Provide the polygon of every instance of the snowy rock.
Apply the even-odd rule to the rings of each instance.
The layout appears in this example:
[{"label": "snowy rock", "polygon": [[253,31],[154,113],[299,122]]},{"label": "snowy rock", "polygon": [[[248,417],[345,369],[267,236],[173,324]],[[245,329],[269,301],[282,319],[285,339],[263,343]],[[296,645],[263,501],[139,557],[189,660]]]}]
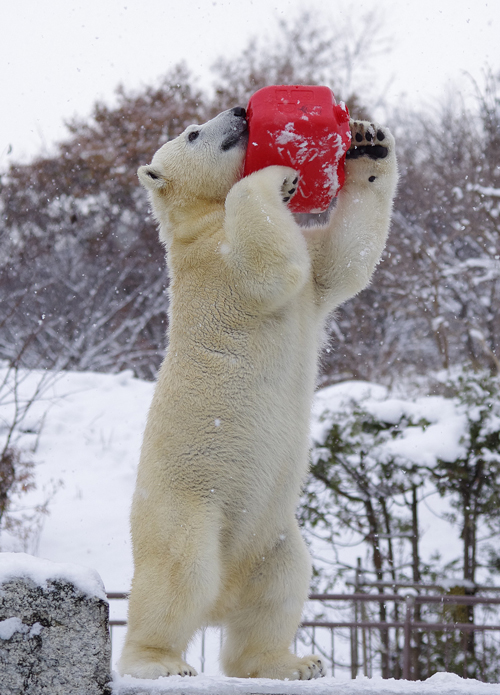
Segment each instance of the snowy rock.
[{"label": "snowy rock", "polygon": [[0,558],[0,693],[7,695],[110,695],[110,644],[108,618],[108,605],[100,579],[93,571],[73,565],[60,565],[22,554],[1,553]]}]

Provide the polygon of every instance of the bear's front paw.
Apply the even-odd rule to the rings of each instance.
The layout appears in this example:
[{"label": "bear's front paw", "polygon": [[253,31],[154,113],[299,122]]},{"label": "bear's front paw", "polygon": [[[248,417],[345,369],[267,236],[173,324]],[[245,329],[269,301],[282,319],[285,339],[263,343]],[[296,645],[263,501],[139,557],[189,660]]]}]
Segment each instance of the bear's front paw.
[{"label": "bear's front paw", "polygon": [[376,160],[386,158],[389,154],[391,143],[391,138],[388,130],[375,124],[363,121],[357,121],[351,120],[350,124],[352,139],[350,148],[346,154],[346,159],[356,159],[360,157],[366,156]]},{"label": "bear's front paw", "polygon": [[286,203],[290,201],[295,194],[297,190],[299,179],[298,174],[294,173],[290,175],[285,177],[282,184],[281,189],[282,200]]}]

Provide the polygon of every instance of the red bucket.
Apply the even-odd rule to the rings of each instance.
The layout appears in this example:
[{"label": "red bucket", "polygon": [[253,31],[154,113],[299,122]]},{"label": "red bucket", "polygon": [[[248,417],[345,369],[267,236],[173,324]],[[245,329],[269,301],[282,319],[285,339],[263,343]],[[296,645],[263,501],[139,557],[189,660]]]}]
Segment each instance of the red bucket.
[{"label": "red bucket", "polygon": [[257,91],[250,99],[247,109],[249,137],[244,169],[244,176],[271,165],[289,166],[300,172],[300,180],[297,192],[288,205],[296,213],[317,213],[325,211],[344,184],[344,166],[345,156],[351,141],[348,110],[343,103],[337,105],[333,93],[327,86],[270,86]]}]

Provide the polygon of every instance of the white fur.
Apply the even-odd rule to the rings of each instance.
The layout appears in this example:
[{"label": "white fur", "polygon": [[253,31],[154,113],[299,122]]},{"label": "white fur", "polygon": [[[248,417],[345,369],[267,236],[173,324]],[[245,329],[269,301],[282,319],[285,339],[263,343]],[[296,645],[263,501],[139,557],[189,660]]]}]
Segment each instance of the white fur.
[{"label": "white fur", "polygon": [[240,677],[309,678],[324,674],[316,656],[298,658],[290,650],[310,581],[310,559],[294,517],[301,485],[307,471],[309,417],[325,318],[334,308],[366,286],[385,244],[397,175],[393,138],[384,128],[390,155],[378,161],[365,157],[346,162],[346,182],[327,228],[299,229],[282,199],[283,180],[292,181],[296,173],[274,165],[240,180],[246,141],[243,133],[238,144],[223,152],[219,143],[242,122],[229,110],[201,127],[198,139],[189,142],[191,128],[156,152],[151,167],[140,167],[139,178],[149,191],[162,238],[167,247],[171,289],[169,348],[160,373],[146,428],[131,515],[135,569],[129,608],[129,628],[119,667],[120,673],[149,678],[172,674],[196,674],[181,657],[195,631],[206,624],[224,625],[223,669],[227,675]]}]

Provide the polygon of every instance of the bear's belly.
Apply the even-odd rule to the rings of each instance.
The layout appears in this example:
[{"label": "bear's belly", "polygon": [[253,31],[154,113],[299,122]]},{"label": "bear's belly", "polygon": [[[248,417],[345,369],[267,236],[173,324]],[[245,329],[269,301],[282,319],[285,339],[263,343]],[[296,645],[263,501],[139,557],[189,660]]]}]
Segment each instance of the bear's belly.
[{"label": "bear's belly", "polygon": [[[264,528],[276,530],[293,516],[308,462],[310,408],[315,382],[319,331],[313,307],[301,306],[299,302],[287,310],[257,322],[253,320],[231,332],[213,320],[191,322],[190,327],[171,325],[169,350],[161,370],[145,434],[139,477],[156,488],[154,495],[164,495],[166,504],[175,497],[194,496],[203,504],[214,505],[222,511],[227,523],[227,545],[231,538],[255,537]],[[153,475],[141,475],[141,469],[156,470]]]}]

